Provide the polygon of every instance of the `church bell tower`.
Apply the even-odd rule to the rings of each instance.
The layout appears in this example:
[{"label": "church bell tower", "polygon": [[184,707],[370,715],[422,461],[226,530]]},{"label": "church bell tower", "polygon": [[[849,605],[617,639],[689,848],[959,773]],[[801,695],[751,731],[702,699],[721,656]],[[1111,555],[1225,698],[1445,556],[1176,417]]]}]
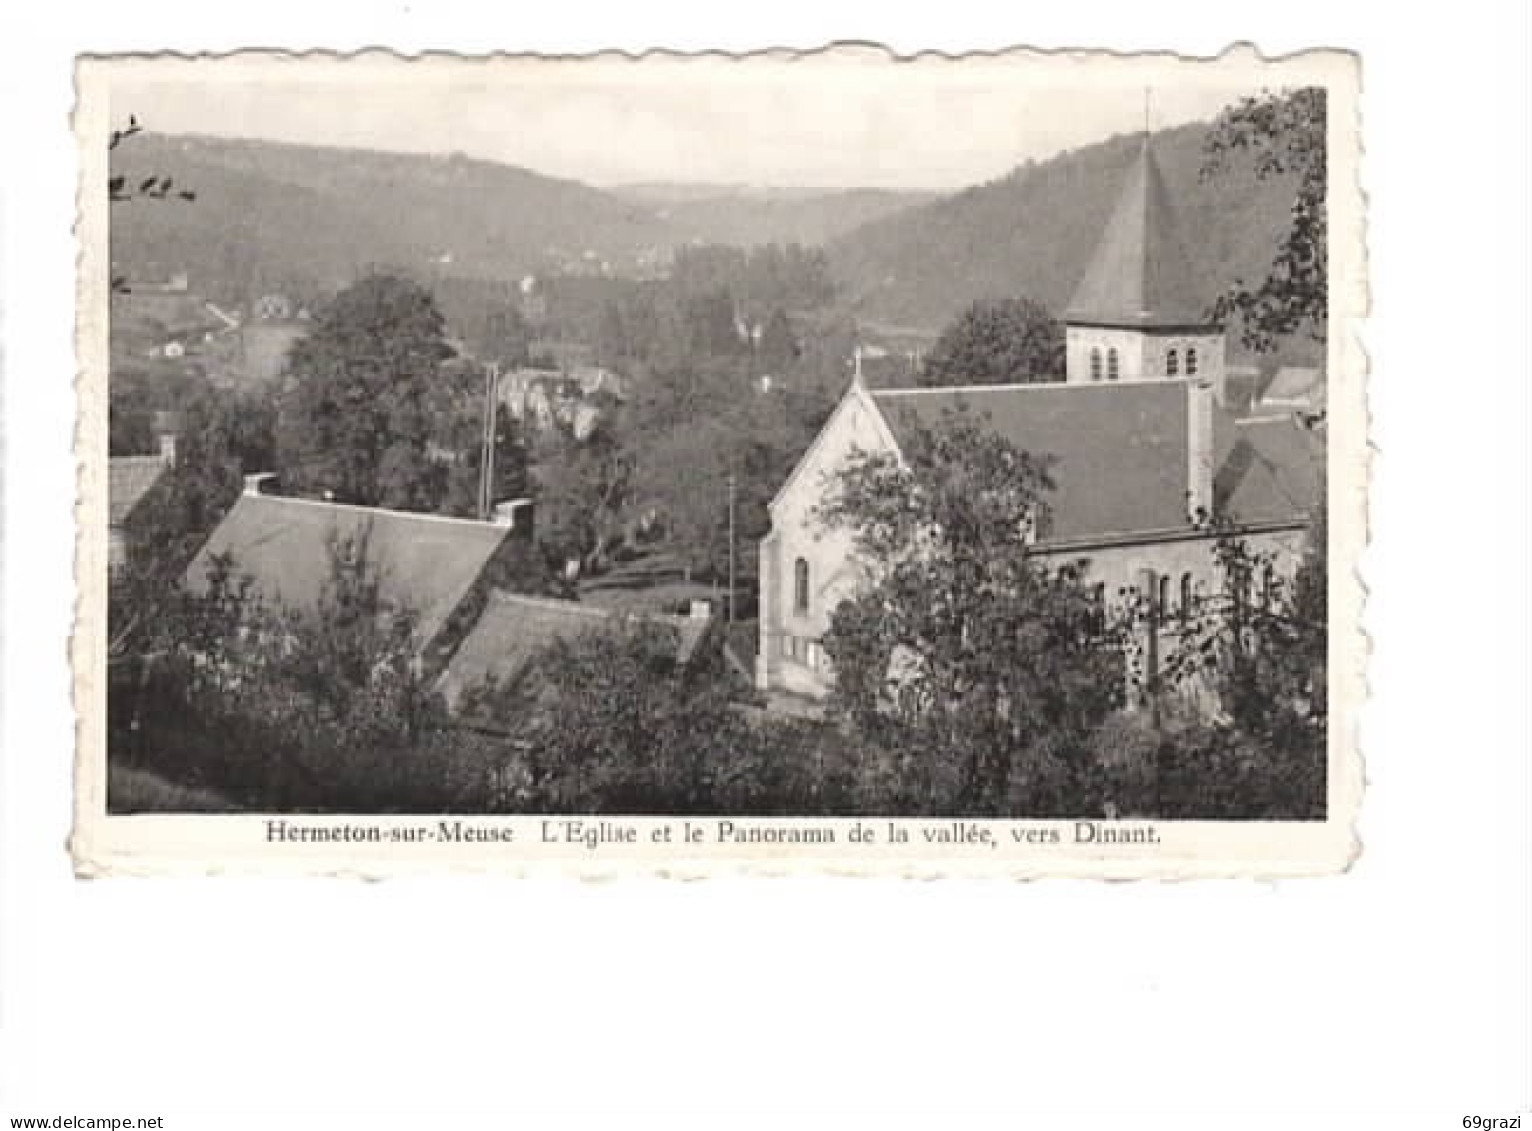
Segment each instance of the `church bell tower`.
[{"label": "church bell tower", "polygon": [[1225,342],[1223,331],[1207,314],[1213,296],[1199,293],[1147,132],[1123,185],[1121,195],[1066,312],[1066,378],[1069,383],[1196,379],[1210,382],[1221,392],[1224,384]]}]

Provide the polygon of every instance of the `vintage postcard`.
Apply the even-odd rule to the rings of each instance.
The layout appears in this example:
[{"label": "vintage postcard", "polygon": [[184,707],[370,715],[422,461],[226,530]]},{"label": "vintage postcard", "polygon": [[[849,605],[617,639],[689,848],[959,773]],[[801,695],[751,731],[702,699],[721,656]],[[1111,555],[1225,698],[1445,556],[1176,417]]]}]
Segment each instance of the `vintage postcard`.
[{"label": "vintage postcard", "polygon": [[1363,777],[1355,723],[1366,685],[1358,561],[1366,540],[1365,260],[1356,57],[1325,50],[1274,60],[1241,46],[1216,59],[1037,51],[898,58],[868,45],[805,53],[487,58],[247,54],[81,59],[75,127],[79,142],[77,812],[72,848],[79,874],[269,870],[378,876],[421,870],[699,877],[729,873],[1122,878],[1265,877],[1335,873],[1353,861]]}]

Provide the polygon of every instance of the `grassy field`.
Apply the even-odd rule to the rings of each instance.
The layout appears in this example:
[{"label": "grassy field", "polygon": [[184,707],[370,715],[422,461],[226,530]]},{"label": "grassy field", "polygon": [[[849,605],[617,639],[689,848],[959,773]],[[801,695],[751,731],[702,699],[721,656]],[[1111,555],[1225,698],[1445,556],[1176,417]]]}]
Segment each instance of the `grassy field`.
[{"label": "grassy field", "polygon": [[149,812],[176,813],[235,812],[238,807],[213,791],[183,786],[167,780],[148,770],[109,764],[107,802],[108,812],[114,814]]}]

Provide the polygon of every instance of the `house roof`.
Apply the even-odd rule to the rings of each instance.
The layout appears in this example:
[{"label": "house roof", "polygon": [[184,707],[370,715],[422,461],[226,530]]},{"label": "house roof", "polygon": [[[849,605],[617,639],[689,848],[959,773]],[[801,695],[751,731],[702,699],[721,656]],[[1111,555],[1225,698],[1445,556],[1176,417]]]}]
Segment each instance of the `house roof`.
[{"label": "house roof", "polygon": [[382,597],[418,614],[417,637],[423,644],[432,641],[511,533],[510,528],[488,523],[282,497],[243,494],[188,567],[186,582],[194,591],[204,586],[214,555],[230,554],[236,571],[251,576],[263,597],[303,611],[315,608],[329,573],[328,539],[334,535],[357,537],[367,532],[369,557],[378,569]]},{"label": "house roof", "polygon": [[758,655],[760,627],[758,620],[742,620],[726,626],[724,636],[724,656],[733,668],[750,686],[754,686],[756,660]]},{"label": "house roof", "polygon": [[1322,407],[1325,395],[1325,380],[1323,372],[1316,367],[1302,366],[1283,366],[1278,368],[1261,394],[1260,401],[1285,405]]},{"label": "house roof", "polygon": [[1120,197],[1068,307],[1065,321],[1090,324],[1136,328],[1199,326],[1208,322],[1205,312],[1209,296],[1201,294],[1177,228],[1176,217],[1147,137],[1126,177]]},{"label": "house roof", "polygon": [[492,593],[478,621],[458,647],[438,682],[438,689],[451,705],[466,691],[490,677],[503,681],[520,673],[539,650],[558,640],[570,639],[612,623],[625,620],[664,625],[676,630],[678,665],[688,664],[711,624],[710,619],[654,614],[632,617],[577,602],[524,595],[498,590]]},{"label": "house roof", "polygon": [[1178,528],[1187,523],[1188,395],[1186,384],[1172,380],[1091,384],[1042,384],[975,387],[960,389],[878,390],[870,393],[902,447],[915,428],[939,426],[945,413],[965,407],[1019,448],[1036,456],[1053,455],[1050,539],[1069,539]]},{"label": "house roof", "polygon": [[114,457],[109,460],[109,527],[118,527],[124,524],[139,504],[165,473],[169,465],[161,455]]},{"label": "house roof", "polygon": [[1221,413],[1215,420],[1215,510],[1241,523],[1281,522],[1306,515],[1315,503],[1321,482],[1324,457],[1323,439],[1291,415],[1236,420]]}]

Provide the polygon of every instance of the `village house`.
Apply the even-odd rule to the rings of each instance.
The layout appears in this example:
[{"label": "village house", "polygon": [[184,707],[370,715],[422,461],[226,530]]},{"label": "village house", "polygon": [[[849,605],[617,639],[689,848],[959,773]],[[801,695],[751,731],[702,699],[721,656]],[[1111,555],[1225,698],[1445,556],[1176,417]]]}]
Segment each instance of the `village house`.
[{"label": "village house", "polygon": [[173,413],[159,412],[154,415],[153,428],[159,450],[154,454],[110,458],[108,465],[108,567],[111,577],[120,574],[129,564],[131,533],[133,525],[151,497],[175,464],[179,418]]},{"label": "village house", "polygon": [[502,685],[525,678],[537,652],[558,640],[570,640],[626,621],[655,626],[669,633],[675,645],[675,664],[678,671],[692,663],[713,633],[717,622],[706,602],[695,602],[689,615],[679,616],[653,613],[627,614],[578,602],[496,590],[489,598],[474,627],[459,644],[436,686],[449,706],[456,709],[465,693],[492,680]]},{"label": "village house", "polygon": [[1254,412],[1265,414],[1297,413],[1322,418],[1326,408],[1327,390],[1325,374],[1321,368],[1306,366],[1282,366],[1277,369],[1260,393],[1253,407]]},{"label": "village house", "polygon": [[310,613],[317,608],[330,571],[330,547],[344,541],[364,542],[369,563],[376,569],[382,600],[415,616],[414,637],[423,672],[436,676],[473,625],[524,537],[511,529],[509,513],[487,522],[262,494],[264,476],[249,476],[243,493],[185,571],[185,585],[193,592],[205,591],[216,560],[227,555],[236,574],[251,578],[259,599],[268,606]]},{"label": "village house", "polygon": [[595,366],[577,366],[569,370],[520,367],[508,371],[499,378],[498,391],[499,401],[512,418],[536,430],[548,430],[557,425],[567,429],[577,440],[584,441],[595,431],[609,401],[625,399],[626,390],[618,374],[607,368]]},{"label": "village house", "polygon": [[1216,575],[1213,536],[1197,516],[1219,516],[1237,523],[1253,549],[1272,554],[1284,573],[1296,569],[1322,472],[1324,439],[1293,413],[1242,418],[1224,406],[1225,345],[1223,329],[1207,320],[1208,296],[1198,294],[1163,182],[1147,139],[1066,313],[1066,372],[1062,382],[1029,385],[871,389],[858,376],[770,505],[771,531],[760,544],[760,606],[756,682],[759,690],[823,697],[834,681],[822,643],[835,607],[867,581],[866,564],[857,561],[850,531],[825,528],[815,511],[855,451],[902,453],[915,429],[937,427],[948,410],[967,409],[1023,451],[1054,459],[1050,523],[1033,532],[1035,552],[1056,563],[1084,561],[1086,578],[1104,602],[1123,592],[1141,594],[1170,625],[1226,581]]}]

